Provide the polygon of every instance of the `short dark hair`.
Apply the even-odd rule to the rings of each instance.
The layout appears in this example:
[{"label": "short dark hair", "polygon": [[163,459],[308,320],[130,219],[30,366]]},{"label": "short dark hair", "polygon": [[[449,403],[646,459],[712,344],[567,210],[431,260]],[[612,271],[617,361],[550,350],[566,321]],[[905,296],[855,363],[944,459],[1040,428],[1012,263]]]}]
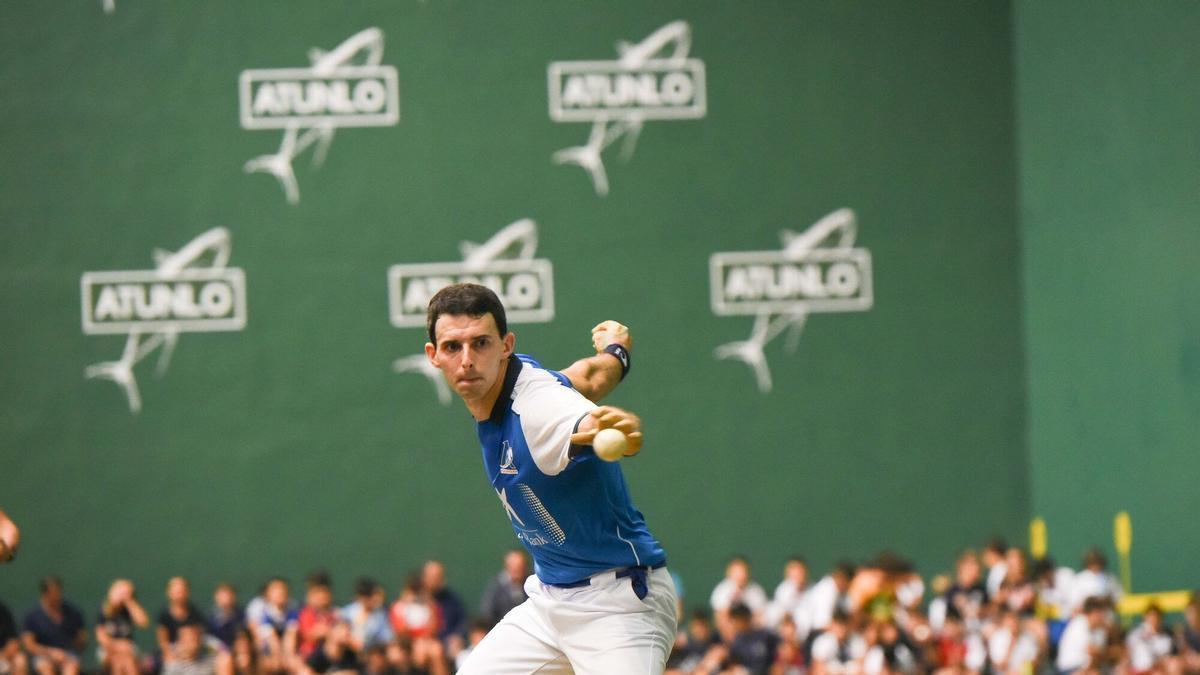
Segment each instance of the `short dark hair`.
[{"label": "short dark hair", "polygon": [[310,572],[306,578],[306,586],[310,589],[317,587],[323,587],[328,589],[332,588],[332,578],[328,570],[322,568]]},{"label": "short dark hair", "polygon": [[379,584],[373,579],[369,577],[359,577],[355,583],[355,595],[359,597],[368,597],[374,594]]},{"label": "short dark hair", "polygon": [[441,315],[465,315],[478,318],[490,313],[493,317],[501,337],[507,334],[507,325],[506,314],[502,303],[493,291],[482,285],[470,283],[463,283],[447,286],[438,291],[430,300],[427,311],[427,331],[430,342],[436,345],[435,329],[437,321]]},{"label": "short dark hair", "polygon": [[1094,547],[1085,552],[1082,561],[1084,568],[1094,565],[1104,569],[1107,567],[1107,560],[1101,551],[1097,548]]},{"label": "short dark hair", "polygon": [[736,602],[731,605],[728,611],[729,616],[731,620],[735,620],[750,621],[752,617],[752,612],[748,606],[740,602]]},{"label": "short dark hair", "polygon": [[48,575],[39,580],[39,591],[43,594],[47,592],[51,586],[52,586],[62,591],[63,585],[61,578],[56,575]]}]

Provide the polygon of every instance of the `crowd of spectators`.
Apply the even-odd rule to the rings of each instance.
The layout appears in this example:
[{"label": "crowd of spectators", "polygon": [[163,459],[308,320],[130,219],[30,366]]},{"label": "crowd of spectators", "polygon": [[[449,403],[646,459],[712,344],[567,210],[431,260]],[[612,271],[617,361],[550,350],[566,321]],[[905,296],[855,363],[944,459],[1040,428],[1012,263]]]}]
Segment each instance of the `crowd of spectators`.
[{"label": "crowd of spectators", "polygon": [[1093,675],[1194,675],[1200,672],[1200,597],[1194,596],[1174,628],[1166,624],[1163,611],[1152,603],[1135,623],[1123,624],[1115,610],[1123,590],[1096,549],[1085,553],[1080,570],[1057,566],[1050,558],[1030,562],[1024,551],[994,539],[979,553],[970,549],[959,554],[952,573],[932,578],[928,586],[908,561],[888,552],[865,564],[839,563],[812,584],[805,559],[797,556],[788,560],[772,596],[754,580],[748,559],[737,555],[728,562],[724,579],[712,590],[708,607],[694,609],[684,620],[667,672],[672,675],[912,675],[1030,675],[1034,673]]},{"label": "crowd of spectators", "polygon": [[[748,559],[735,555],[705,605],[684,612],[686,600],[680,593],[680,631],[667,667],[670,675],[996,675],[1045,673],[1091,675],[1200,675],[1200,598],[1194,598],[1173,629],[1153,604],[1136,623],[1122,624],[1114,610],[1122,591],[1099,552],[1087,552],[1080,570],[1057,566],[1047,558],[1030,564],[1023,551],[994,540],[980,552],[965,551],[957,558],[952,573],[924,581],[906,560],[887,552],[866,564],[839,563],[814,582],[804,558],[789,558],[772,595],[754,580]],[[113,675],[274,675],[451,673],[496,621],[525,598],[523,584],[529,572],[525,553],[511,550],[473,613],[447,584],[444,565],[430,559],[391,595],[373,578],[357,579],[350,602],[337,606],[330,576],[321,570],[306,577],[300,599],[286,580],[272,577],[243,606],[233,585],[217,584],[207,613],[197,606],[188,580],[177,576],[167,582],[164,605],[154,621],[154,648],[140,650],[135,636],[152,623],[129,580],[113,581],[92,622],[96,660],[82,659],[91,637],[84,614],[63,597],[63,582],[52,576],[40,581],[40,600],[19,623],[0,602],[0,675],[77,675],[86,661]]]}]

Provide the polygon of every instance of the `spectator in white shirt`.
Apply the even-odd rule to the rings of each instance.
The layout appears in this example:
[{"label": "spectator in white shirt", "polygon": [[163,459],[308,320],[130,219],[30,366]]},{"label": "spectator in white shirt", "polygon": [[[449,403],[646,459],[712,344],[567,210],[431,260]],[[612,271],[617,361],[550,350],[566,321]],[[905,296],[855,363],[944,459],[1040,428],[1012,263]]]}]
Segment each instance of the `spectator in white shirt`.
[{"label": "spectator in white shirt", "polygon": [[826,630],[812,643],[810,671],[811,675],[847,675],[860,672],[867,647],[863,637],[852,632],[849,625],[849,617],[841,610],[833,615]]},{"label": "spectator in white shirt", "polygon": [[1024,628],[1021,617],[1017,611],[1012,609],[1004,609],[1001,615],[999,623],[988,638],[988,656],[993,672],[997,675],[1019,675],[1023,673],[1035,672],[1040,650],[1037,636]]},{"label": "spectator in white shirt", "polygon": [[[794,617],[796,612],[801,606],[808,587],[808,568],[804,559],[798,556],[792,556],[785,565],[783,579],[776,588],[773,596],[764,613],[764,625],[769,628],[776,628],[785,617]],[[800,640],[807,636],[808,626],[797,626]]]},{"label": "spectator in white shirt", "polygon": [[1007,575],[1007,566],[1005,560],[1008,548],[1003,539],[993,537],[984,548],[982,556],[984,565],[987,569],[986,588],[989,598],[995,597],[1002,583]]},{"label": "spectator in white shirt", "polygon": [[1097,549],[1093,548],[1083,555],[1083,569],[1076,574],[1072,584],[1071,597],[1071,605],[1073,610],[1079,610],[1088,598],[1097,597],[1105,599],[1115,606],[1122,594],[1121,586],[1114,576],[1106,570],[1107,561],[1104,555]]},{"label": "spectator in white shirt", "polygon": [[761,625],[763,613],[768,605],[768,598],[762,587],[752,580],[749,562],[744,556],[736,555],[728,561],[725,577],[714,589],[710,597],[710,604],[714,612],[714,618],[719,632],[728,641],[732,633],[732,627],[729,621],[729,610],[736,603],[744,604],[751,611],[753,618],[752,625]]},{"label": "spectator in white shirt", "polygon": [[846,561],[838,563],[830,573],[825,576],[806,593],[804,601],[795,616],[797,627],[807,625],[810,635],[825,630],[830,624],[833,616],[837,610],[848,611],[848,589],[856,571],[854,564]]},{"label": "spectator in white shirt", "polygon": [[1057,566],[1052,558],[1047,557],[1035,562],[1033,567],[1032,576],[1037,587],[1039,612],[1051,620],[1060,620],[1065,623],[1072,613],[1071,596],[1075,574],[1073,569],[1063,566]]},{"label": "spectator in white shirt", "polygon": [[1059,641],[1056,665],[1060,675],[1075,673],[1086,675],[1098,673],[1105,661],[1109,624],[1109,606],[1103,599],[1093,597],[1085,601],[1081,612],[1074,616],[1067,625]]},{"label": "spectator in white shirt", "polygon": [[1182,663],[1173,656],[1175,648],[1171,633],[1164,627],[1162,610],[1152,603],[1144,612],[1143,621],[1129,632],[1126,638],[1126,644],[1130,670],[1133,675],[1142,675],[1150,673],[1179,673],[1182,669]]}]

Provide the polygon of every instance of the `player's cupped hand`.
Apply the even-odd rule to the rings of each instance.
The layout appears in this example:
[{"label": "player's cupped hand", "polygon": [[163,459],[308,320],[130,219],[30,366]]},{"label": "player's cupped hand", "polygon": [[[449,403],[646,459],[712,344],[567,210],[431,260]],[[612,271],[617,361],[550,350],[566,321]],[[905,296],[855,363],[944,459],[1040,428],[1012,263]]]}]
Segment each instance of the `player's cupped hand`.
[{"label": "player's cupped hand", "polygon": [[614,320],[605,320],[592,328],[592,343],[597,353],[601,353],[610,344],[619,344],[627,350],[632,349],[632,338],[626,326]]},{"label": "player's cupped hand", "polygon": [[591,445],[597,432],[606,428],[615,428],[626,435],[628,446],[625,456],[630,456],[639,452],[643,442],[642,425],[640,418],[632,412],[612,406],[601,406],[592,410],[579,425],[578,431],[571,436],[571,443],[577,445]]}]

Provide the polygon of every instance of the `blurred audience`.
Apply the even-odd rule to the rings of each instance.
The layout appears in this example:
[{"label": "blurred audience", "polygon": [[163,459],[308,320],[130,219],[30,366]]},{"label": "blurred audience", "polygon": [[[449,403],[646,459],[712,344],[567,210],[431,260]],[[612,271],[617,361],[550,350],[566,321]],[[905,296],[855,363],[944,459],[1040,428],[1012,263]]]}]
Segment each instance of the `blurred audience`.
[{"label": "blurred audience", "polygon": [[769,602],[766,594],[762,587],[752,579],[749,561],[745,556],[737,555],[731,557],[726,566],[725,577],[713,590],[710,597],[710,605],[714,613],[714,619],[718,632],[727,643],[733,637],[733,626],[730,615],[731,608],[736,604],[744,605],[751,612],[753,625],[758,626],[762,624],[763,615]]},{"label": "blurred audience", "polygon": [[213,598],[213,607],[208,618],[208,626],[209,634],[217,639],[225,649],[232,649],[235,638],[246,627],[245,611],[238,605],[236,589],[229,583],[220,581],[215,588]]},{"label": "blurred audience", "polygon": [[79,671],[79,657],[87,642],[86,624],[82,613],[72,604],[63,599],[63,582],[56,576],[49,576],[42,579],[39,585],[40,595],[39,603],[27,613],[23,627],[23,647],[30,656],[33,669],[40,675],[77,675]]},{"label": "blurred audience", "polygon": [[508,611],[525,601],[527,597],[523,586],[529,574],[525,551],[513,549],[506,553],[503,562],[503,570],[489,583],[482,598],[480,612],[481,617],[493,625],[499,622]]},{"label": "blurred audience", "polygon": [[114,675],[136,675],[139,671],[137,648],[134,641],[134,628],[146,628],[149,624],[148,615],[135,598],[133,583],[124,579],[118,579],[110,586],[106,599],[101,607],[95,629],[98,646],[98,660],[106,671]]},{"label": "blurred audience", "polygon": [[386,611],[383,607],[386,601],[385,589],[372,578],[362,577],[355,582],[355,601],[340,609],[340,617],[349,624],[349,639],[354,649],[360,653],[367,653],[376,648],[385,648],[394,640],[394,634]]},{"label": "blurred audience", "polygon": [[274,673],[298,670],[297,646],[299,614],[290,597],[290,589],[287,581],[279,577],[272,577],[266,584],[260,597],[247,610],[248,621],[255,635],[261,668],[268,673]]},{"label": "blurred audience", "polygon": [[175,657],[175,650],[180,628],[193,625],[206,626],[207,621],[191,601],[190,581],[183,577],[177,576],[169,579],[166,588],[167,605],[161,610],[157,618],[156,637],[161,660],[164,667]]},{"label": "blurred audience", "polygon": [[28,661],[21,649],[17,627],[14,617],[6,605],[0,602],[0,672],[9,675],[28,675]]},{"label": "blurred audience", "polygon": [[[1099,550],[1087,551],[1080,571],[1058,566],[1048,557],[1031,563],[1023,551],[993,539],[979,555],[966,549],[949,562],[953,570],[930,577],[929,588],[908,560],[886,551],[859,566],[843,560],[809,586],[810,568],[799,554],[788,558],[771,599],[753,579],[747,558],[733,555],[710,595],[710,607],[692,610],[681,623],[665,673],[673,675],[1200,675],[1200,597],[1192,597],[1181,618],[1171,624],[1160,607],[1151,603],[1135,621],[1119,621],[1115,608],[1122,592]],[[0,675],[76,675],[82,671],[114,675],[436,675],[452,673],[504,613],[523,601],[528,565],[523,551],[507,552],[503,571],[490,581],[477,617],[469,617],[457,593],[448,586],[446,568],[440,560],[429,560],[409,575],[390,607],[384,587],[367,576],[355,581],[352,601],[339,609],[329,574],[321,570],[307,576],[303,606],[297,609],[285,579],[272,576],[243,611],[231,584],[216,584],[210,616],[203,618],[193,605],[188,579],[173,576],[166,585],[167,604],[159,615],[155,635],[160,650],[139,660],[135,638],[149,620],[129,579],[116,579],[108,588],[95,623],[96,661],[80,658],[88,637],[83,615],[63,597],[62,581],[52,576],[40,581],[41,601],[27,613],[19,636],[11,612],[0,602]],[[99,671],[85,670],[80,662],[99,664]]]},{"label": "blurred audience", "polygon": [[805,594],[808,589],[808,566],[804,559],[797,555],[792,555],[785,564],[783,578],[777,586],[763,616],[763,624],[769,628],[777,628],[786,617],[794,620],[797,613],[801,611]]}]

